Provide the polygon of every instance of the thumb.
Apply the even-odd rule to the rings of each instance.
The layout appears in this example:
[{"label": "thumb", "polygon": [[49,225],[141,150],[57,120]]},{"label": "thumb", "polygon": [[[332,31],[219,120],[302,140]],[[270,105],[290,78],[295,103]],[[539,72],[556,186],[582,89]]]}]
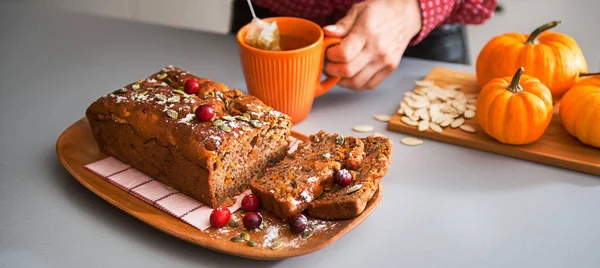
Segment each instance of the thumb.
[{"label": "thumb", "polygon": [[338,21],[333,25],[329,25],[323,28],[327,36],[338,37],[343,37],[348,34],[348,33],[356,21],[359,13],[359,8],[355,4],[344,17]]}]

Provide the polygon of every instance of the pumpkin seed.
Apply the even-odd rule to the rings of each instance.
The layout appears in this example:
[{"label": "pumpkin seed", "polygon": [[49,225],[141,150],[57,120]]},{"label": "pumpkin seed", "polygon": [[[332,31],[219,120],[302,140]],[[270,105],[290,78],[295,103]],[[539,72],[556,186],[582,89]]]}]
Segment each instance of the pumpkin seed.
[{"label": "pumpkin seed", "polygon": [[460,129],[466,132],[473,133],[475,132],[475,129],[472,127],[468,125],[462,125],[461,124]]},{"label": "pumpkin seed", "polygon": [[256,242],[251,240],[252,241],[249,241],[248,240],[247,245],[251,247],[256,247],[257,245],[257,243]]},{"label": "pumpkin seed", "polygon": [[172,110],[170,110],[170,109],[166,111],[167,115],[172,118],[175,119],[179,118],[178,117],[178,113],[176,111]]},{"label": "pumpkin seed", "polygon": [[114,94],[122,94],[127,92],[128,90],[125,88],[122,88],[118,89],[112,92]]},{"label": "pumpkin seed", "polygon": [[228,224],[230,227],[234,227],[234,228],[239,226],[239,222],[237,220],[231,219]]},{"label": "pumpkin seed", "polygon": [[387,122],[391,120],[391,116],[384,114],[378,114],[380,115],[375,115],[374,118],[375,120],[383,122]]},{"label": "pumpkin seed", "polygon": [[251,118],[250,114],[246,113],[245,112],[242,116],[248,120],[248,121],[252,119]]},{"label": "pumpkin seed", "polygon": [[312,236],[314,232],[315,231],[307,229],[305,230],[301,233],[301,235],[303,239],[307,239],[311,237],[312,237]]},{"label": "pumpkin seed", "polygon": [[179,94],[180,94],[184,96],[188,96],[189,95],[182,90],[176,89],[172,91]]},{"label": "pumpkin seed", "polygon": [[258,120],[250,120],[250,124],[255,127],[257,128],[261,127],[261,122]]},{"label": "pumpkin seed", "polygon": [[215,94],[216,97],[220,99],[221,99],[225,98],[223,97],[223,93],[219,91],[218,90]]},{"label": "pumpkin seed", "polygon": [[284,244],[280,241],[276,241],[278,242],[274,242],[271,246],[271,249],[274,250],[276,250],[282,247],[283,245]]},{"label": "pumpkin seed", "polygon": [[141,89],[140,88],[140,84],[138,83],[136,83],[132,85],[132,89],[135,90]]},{"label": "pumpkin seed", "polygon": [[167,77],[167,74],[165,73],[161,73],[157,74],[156,78],[160,80],[162,80]]},{"label": "pumpkin seed", "polygon": [[415,81],[415,83],[417,86],[427,87],[430,87],[434,85],[434,82],[433,81],[425,80],[419,80]]},{"label": "pumpkin seed", "polygon": [[374,130],[374,127],[369,125],[357,125],[353,127],[353,131],[358,132],[369,132]]},{"label": "pumpkin seed", "polygon": [[401,119],[403,123],[413,126],[418,126],[419,124],[419,123],[405,116],[404,115]]},{"label": "pumpkin seed", "polygon": [[211,123],[215,126],[217,126],[224,125],[224,121],[220,120],[216,120]]},{"label": "pumpkin seed", "polygon": [[172,103],[176,103],[180,101],[180,96],[176,95],[169,97],[167,101]]},{"label": "pumpkin seed", "polygon": [[462,118],[453,119],[455,120],[450,124],[451,128],[457,128],[461,126],[464,122],[464,118],[460,117]]},{"label": "pumpkin seed", "polygon": [[161,94],[156,94],[155,97],[157,99],[160,101],[166,101],[167,99],[167,97],[165,95]]},{"label": "pumpkin seed", "polygon": [[235,117],[227,115],[223,116],[222,118],[228,121],[235,121],[236,119]]},{"label": "pumpkin seed", "polygon": [[243,242],[247,242],[244,239],[238,236],[237,236],[230,238],[230,241],[238,243]]},{"label": "pumpkin seed", "polygon": [[418,126],[418,130],[421,132],[425,131],[429,129],[429,122],[427,121],[421,120],[423,121],[420,121]]},{"label": "pumpkin seed", "polygon": [[262,222],[259,227],[260,230],[262,230],[266,229],[267,225],[263,222]]},{"label": "pumpkin seed", "polygon": [[336,144],[341,145],[345,144],[344,143],[344,136],[340,134],[336,137]]},{"label": "pumpkin seed", "polygon": [[248,128],[250,127],[244,125],[244,126],[241,127],[242,130],[246,132],[251,130],[251,128]]},{"label": "pumpkin seed", "polygon": [[434,132],[441,133],[443,132],[443,129],[438,125],[436,123],[430,122],[430,127]]},{"label": "pumpkin seed", "polygon": [[466,107],[466,109],[476,111],[476,106],[472,104],[467,104]]},{"label": "pumpkin seed", "polygon": [[228,133],[229,131],[230,133],[231,129],[230,127],[223,124],[219,125],[218,124],[218,128],[219,128],[223,131]]},{"label": "pumpkin seed", "polygon": [[471,110],[467,110],[464,114],[464,117],[468,119],[475,117],[476,114],[475,111]]},{"label": "pumpkin seed", "polygon": [[362,184],[357,184],[347,189],[345,193],[348,194],[354,193],[355,192],[362,188]]},{"label": "pumpkin seed", "polygon": [[460,90],[462,86],[460,85],[447,85],[443,87],[443,89],[448,90]]},{"label": "pumpkin seed", "polygon": [[405,137],[407,138],[403,138],[401,141],[402,144],[410,146],[416,146],[420,145],[424,143],[423,140],[417,139],[418,138],[409,137]]},{"label": "pumpkin seed", "polygon": [[240,235],[240,237],[247,241],[250,241],[250,237],[248,233],[246,232],[242,232]]}]

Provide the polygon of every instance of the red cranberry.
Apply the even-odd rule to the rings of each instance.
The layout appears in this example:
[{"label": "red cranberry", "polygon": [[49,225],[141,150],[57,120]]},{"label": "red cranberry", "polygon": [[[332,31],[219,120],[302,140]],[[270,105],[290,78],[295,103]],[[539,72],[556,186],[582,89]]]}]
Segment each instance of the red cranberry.
[{"label": "red cranberry", "polygon": [[256,211],[260,206],[260,200],[257,196],[253,194],[249,194],[243,198],[241,205],[243,210],[247,212]]},{"label": "red cranberry", "polygon": [[203,104],[196,109],[195,113],[196,117],[198,120],[206,122],[211,121],[214,115],[214,110],[212,106],[207,104]]},{"label": "red cranberry", "polygon": [[291,217],[289,221],[289,227],[292,232],[298,234],[298,233],[302,233],[306,228],[307,224],[307,217],[300,213]]},{"label": "red cranberry", "polygon": [[242,220],[245,227],[250,230],[253,229],[257,228],[261,225],[262,221],[262,219],[261,215],[256,212],[248,212],[243,218]]},{"label": "red cranberry", "polygon": [[231,215],[230,210],[226,207],[218,207],[211,212],[210,218],[210,222],[212,226],[217,227],[221,227],[225,225],[229,222]]},{"label": "red cranberry", "polygon": [[350,172],[349,171],[345,169],[341,169],[336,172],[334,177],[335,181],[335,183],[342,187],[346,186],[350,184],[352,180],[352,176]]},{"label": "red cranberry", "polygon": [[200,87],[200,86],[199,82],[195,79],[193,78],[191,78],[187,80],[186,81],[184,84],[184,91],[188,94],[195,94],[199,91]]}]

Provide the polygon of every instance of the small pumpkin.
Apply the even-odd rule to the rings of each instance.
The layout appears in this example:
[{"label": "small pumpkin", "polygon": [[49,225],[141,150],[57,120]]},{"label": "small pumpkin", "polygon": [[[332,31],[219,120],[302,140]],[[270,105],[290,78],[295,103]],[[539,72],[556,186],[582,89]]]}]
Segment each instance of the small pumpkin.
[{"label": "small pumpkin", "polygon": [[521,67],[517,71],[511,78],[510,76],[493,79],[482,88],[479,94],[476,105],[477,113],[477,122],[484,132],[493,138],[504,144],[521,145],[531,143],[539,139],[543,134],[547,128],[552,118],[553,112],[552,96],[550,90],[537,78],[523,74],[525,68]]},{"label": "small pumpkin", "polygon": [[481,50],[476,62],[476,73],[478,85],[482,87],[494,78],[513,75],[514,70],[522,66],[526,70],[525,74],[537,78],[551,90],[554,100],[558,101],[561,97],[577,80],[579,73],[586,73],[588,68],[586,60],[579,46],[573,38],[566,34],[547,31],[559,25],[561,21],[553,21],[537,28],[530,34],[514,33],[508,33],[494,37]]},{"label": "small pumpkin", "polygon": [[560,102],[559,109],[559,113],[563,127],[573,136],[580,140],[583,143],[595,147],[600,148],[600,73],[581,75],[584,76],[590,76],[582,79],[573,86],[564,96]]}]

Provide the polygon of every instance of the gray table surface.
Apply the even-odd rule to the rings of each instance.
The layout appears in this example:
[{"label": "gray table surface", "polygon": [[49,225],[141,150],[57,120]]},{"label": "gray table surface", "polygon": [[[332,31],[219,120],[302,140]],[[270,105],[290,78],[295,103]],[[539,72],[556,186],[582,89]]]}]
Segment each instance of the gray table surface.
[{"label": "gray table surface", "polygon": [[374,91],[358,93],[338,88],[317,99],[309,119],[295,126],[299,132],[312,133],[320,129],[352,135],[351,127],[355,124],[371,124],[394,140],[393,160],[389,173],[384,179],[385,195],[383,202],[363,224],[332,245],[312,254],[276,262],[259,262],[217,253],[164,234],[112,206],[79,184],[60,164],[55,153],[55,140],[70,124],[81,118],[87,106],[102,94],[145,76],[167,64],[174,64],[190,71],[245,90],[234,38],[190,31],[54,12],[10,3],[0,4],[0,267],[368,267],[596,267],[600,267],[600,213],[600,181],[597,177],[428,140],[421,147],[407,147],[399,144],[402,134],[385,132],[385,125],[371,120],[374,113],[392,113],[405,90],[437,64],[471,72],[473,67],[452,65],[405,58],[396,72]]}]

